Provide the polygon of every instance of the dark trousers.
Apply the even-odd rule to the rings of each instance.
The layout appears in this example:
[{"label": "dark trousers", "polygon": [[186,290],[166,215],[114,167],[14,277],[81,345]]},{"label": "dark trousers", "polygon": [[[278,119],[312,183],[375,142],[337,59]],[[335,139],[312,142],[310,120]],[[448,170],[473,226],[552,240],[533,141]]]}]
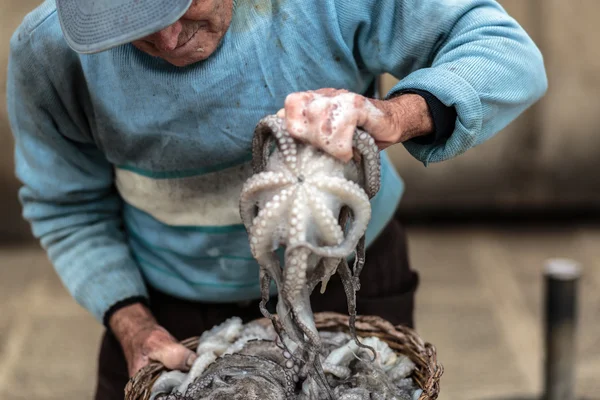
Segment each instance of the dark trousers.
[{"label": "dark trousers", "polygon": [[[405,234],[401,224],[393,219],[367,251],[365,265],[360,276],[361,288],[357,295],[357,314],[362,315],[377,315],[393,323],[413,327],[414,296],[419,282],[418,275],[409,268]],[[158,322],[180,341],[195,336],[233,316],[237,316],[246,322],[262,317],[258,305],[258,300],[247,305],[231,304],[212,304],[188,301],[176,298],[149,288],[150,294],[151,309]],[[118,342],[110,332],[106,332],[102,340],[99,357],[97,390],[95,400],[124,400],[124,389],[128,379],[128,371],[122,350]],[[325,293],[321,295],[319,285],[314,291],[311,300],[313,312],[330,311],[346,314],[348,310],[345,293],[338,276],[334,275],[328,285]]]}]

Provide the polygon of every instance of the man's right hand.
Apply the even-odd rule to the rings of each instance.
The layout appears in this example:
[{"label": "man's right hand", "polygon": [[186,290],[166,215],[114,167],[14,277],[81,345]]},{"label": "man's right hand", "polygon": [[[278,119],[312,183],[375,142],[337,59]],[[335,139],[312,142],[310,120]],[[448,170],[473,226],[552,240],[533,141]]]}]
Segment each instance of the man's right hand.
[{"label": "man's right hand", "polygon": [[182,345],[157,322],[148,308],[141,304],[137,303],[118,310],[111,317],[109,323],[111,329],[122,346],[128,365],[129,376],[133,377],[139,370],[153,361],[159,362],[169,369],[188,371],[197,357],[196,353]]}]

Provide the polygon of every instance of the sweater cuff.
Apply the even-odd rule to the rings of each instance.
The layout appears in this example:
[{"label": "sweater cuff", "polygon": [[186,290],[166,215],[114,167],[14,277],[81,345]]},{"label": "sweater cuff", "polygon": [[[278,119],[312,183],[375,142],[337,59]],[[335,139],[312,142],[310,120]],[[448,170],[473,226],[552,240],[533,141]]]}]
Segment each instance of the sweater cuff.
[{"label": "sweater cuff", "polygon": [[413,141],[407,141],[403,143],[408,152],[425,165],[435,162],[441,162],[458,156],[477,144],[481,141],[480,134],[483,121],[483,107],[478,93],[466,80],[451,71],[439,68],[425,68],[413,72],[398,82],[390,91],[386,99],[404,90],[419,90],[429,92],[447,106],[455,108],[457,115],[452,133],[445,142],[438,144],[420,144]]},{"label": "sweater cuff", "polygon": [[140,303],[144,305],[149,308],[150,304],[148,298],[144,296],[134,296],[132,297],[126,298],[117,302],[108,308],[103,317],[103,324],[109,332],[111,329],[109,323],[110,319],[114,313],[123,308],[136,303]]},{"label": "sweater cuff", "polygon": [[[111,308],[127,299],[136,298],[149,298],[145,282],[137,266],[131,258],[125,258],[125,250],[103,255],[104,259],[102,265],[95,267],[93,273],[82,274],[82,276],[71,276],[63,273],[63,279],[68,283],[76,301],[90,312],[98,322],[103,323],[107,318],[107,314]],[[85,265],[92,262],[85,259],[80,261]]]},{"label": "sweater cuff", "polygon": [[410,88],[396,92],[392,97],[396,97],[405,94],[416,94],[422,97],[426,102],[433,121],[434,132],[430,134],[413,138],[408,141],[423,145],[436,145],[441,144],[447,141],[453,133],[457,115],[455,107],[445,105],[435,96],[428,91]]}]

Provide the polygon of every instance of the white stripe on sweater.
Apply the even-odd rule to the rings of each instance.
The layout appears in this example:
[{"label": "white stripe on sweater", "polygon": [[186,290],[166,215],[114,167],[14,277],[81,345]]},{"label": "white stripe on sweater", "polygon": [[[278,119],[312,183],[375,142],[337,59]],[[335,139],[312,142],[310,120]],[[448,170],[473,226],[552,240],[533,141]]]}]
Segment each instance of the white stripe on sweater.
[{"label": "white stripe on sweater", "polygon": [[151,215],[158,220],[168,225],[177,226],[222,226],[238,224],[242,224],[239,212],[239,195],[244,182],[251,176],[251,165],[247,163],[216,172],[191,177],[160,179],[144,176],[130,170],[115,168],[116,187],[124,200],[131,205]]}]

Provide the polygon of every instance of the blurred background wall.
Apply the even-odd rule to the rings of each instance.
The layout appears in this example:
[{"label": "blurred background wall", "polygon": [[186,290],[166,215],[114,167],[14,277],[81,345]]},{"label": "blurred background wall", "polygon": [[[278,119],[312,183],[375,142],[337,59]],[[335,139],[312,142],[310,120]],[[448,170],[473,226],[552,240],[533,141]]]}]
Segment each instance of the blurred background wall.
[{"label": "blurred background wall", "polygon": [[[521,23],[542,49],[548,70],[550,88],[546,97],[493,139],[453,160],[425,167],[409,155],[401,145],[389,151],[408,187],[400,210],[406,215],[435,214],[447,211],[456,211],[463,214],[474,211],[554,210],[565,211],[597,208],[600,203],[600,180],[596,171],[600,170],[600,54],[597,47],[595,18],[600,14],[600,1],[590,0],[567,2],[556,0],[501,0],[501,4]],[[0,238],[17,240],[29,237],[29,227],[22,221],[20,208],[16,196],[18,185],[13,172],[12,138],[9,131],[5,103],[5,80],[9,37],[24,15],[40,2],[31,0],[3,0],[0,4],[0,138],[0,218]],[[387,92],[396,79],[386,75],[382,80],[383,92]]]},{"label": "blurred background wall", "polygon": [[40,1],[26,0],[1,0],[0,5],[0,222],[0,241],[17,241],[31,238],[29,226],[23,220],[21,216],[21,208],[17,198],[19,184],[14,175],[13,139],[9,129],[6,107],[6,74],[10,37],[21,21],[25,14],[41,3]]}]

